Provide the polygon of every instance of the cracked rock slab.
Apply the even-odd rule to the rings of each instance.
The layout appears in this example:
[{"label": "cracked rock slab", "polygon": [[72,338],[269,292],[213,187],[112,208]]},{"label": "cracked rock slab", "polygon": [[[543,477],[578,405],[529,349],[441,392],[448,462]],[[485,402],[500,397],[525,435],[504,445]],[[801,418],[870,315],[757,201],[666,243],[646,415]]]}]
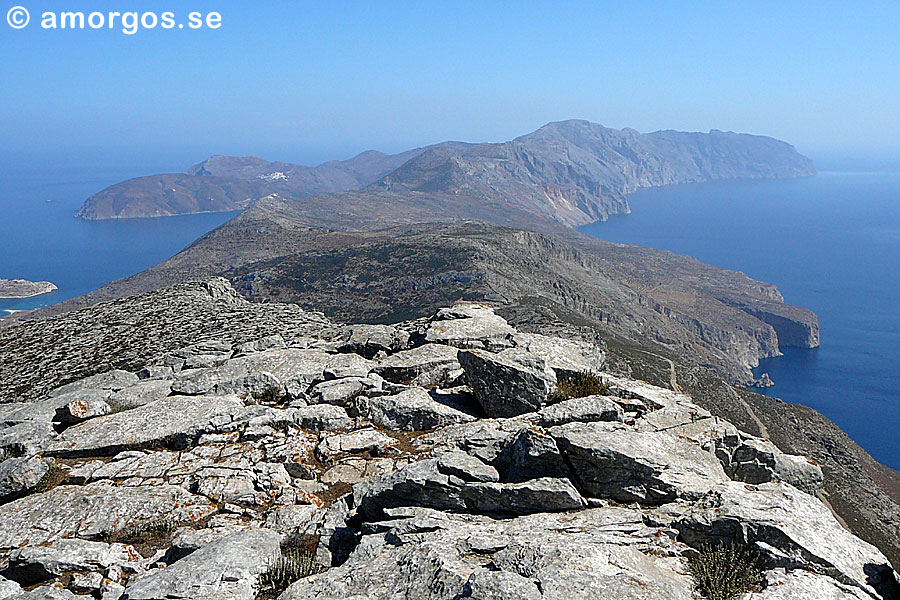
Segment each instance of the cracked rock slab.
[{"label": "cracked rock slab", "polygon": [[114,486],[106,482],[99,482],[85,486],[59,486],[47,492],[24,497],[0,507],[0,549],[18,548],[22,546],[46,544],[62,538],[74,537],[94,539],[141,522],[164,518],[179,523],[190,523],[198,521],[216,512],[216,507],[205,498],[191,494],[182,487],[166,485],[131,487]]},{"label": "cracked rock slab", "polygon": [[618,425],[605,423],[573,423],[552,428],[550,432],[569,461],[579,485],[585,495],[598,498],[608,498],[623,502],[638,502],[648,504],[660,504],[680,499],[699,499],[718,483],[729,480],[718,459],[695,443],[662,432],[637,432]]},{"label": "cracked rock slab", "polygon": [[280,534],[265,529],[247,529],[226,536],[195,551],[186,557],[163,569],[155,571],[128,586],[125,597],[129,600],[253,600],[256,596],[256,581],[271,560],[279,554]]},{"label": "cracked rock slab", "polygon": [[237,397],[202,397],[172,396],[134,409],[93,419],[67,429],[55,440],[48,444],[46,453],[50,455],[75,457],[79,456],[117,453],[123,450],[163,444],[181,448],[189,446],[202,434],[215,432],[230,424],[248,410]]}]

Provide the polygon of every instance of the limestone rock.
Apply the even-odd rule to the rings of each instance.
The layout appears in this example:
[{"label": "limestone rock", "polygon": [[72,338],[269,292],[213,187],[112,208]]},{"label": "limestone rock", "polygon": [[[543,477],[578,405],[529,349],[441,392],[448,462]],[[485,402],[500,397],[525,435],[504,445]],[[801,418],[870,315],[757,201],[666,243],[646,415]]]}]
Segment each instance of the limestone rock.
[{"label": "limestone rock", "polygon": [[656,504],[682,499],[698,499],[718,483],[728,479],[719,461],[696,444],[662,432],[638,432],[628,429],[618,429],[605,423],[572,423],[549,430],[572,466],[578,485],[586,495],[599,498],[609,498],[620,501]]},{"label": "limestone rock", "polygon": [[425,332],[425,342],[436,343],[462,348],[497,349],[510,346],[512,335],[515,331],[503,318],[497,315],[488,307],[476,304],[466,303],[439,310]]},{"label": "limestone rock", "polygon": [[371,600],[449,600],[453,598],[579,600],[618,598],[633,600],[692,600],[692,586],[682,559],[675,557],[680,545],[643,523],[640,512],[622,508],[589,509],[571,513],[542,513],[497,521],[485,516],[445,513],[419,508],[392,510],[393,520],[381,523],[371,534],[365,535],[345,563],[293,584],[281,600],[365,598]]},{"label": "limestone rock", "polygon": [[316,448],[316,454],[325,462],[343,454],[352,453],[370,452],[378,454],[385,452],[396,445],[396,441],[392,438],[381,433],[372,428],[364,428],[352,432],[326,435]]},{"label": "limestone rock", "polygon": [[69,402],[57,410],[55,416],[55,420],[64,425],[71,425],[83,422],[89,419],[110,414],[113,410],[106,401],[101,399],[87,400],[82,399]]},{"label": "limestone rock", "polygon": [[262,529],[249,529],[234,533],[195,551],[186,557],[163,569],[154,572],[138,580],[127,587],[125,596],[127,600],[254,600],[256,593],[256,580],[265,569],[269,561],[278,555],[281,536],[275,532]]},{"label": "limestone rock", "polygon": [[120,390],[112,394],[108,401],[110,405],[120,410],[126,410],[138,407],[163,398],[170,394],[172,385],[172,381],[167,379],[148,379],[137,384]]},{"label": "limestone rock", "polygon": [[15,457],[7,459],[0,464],[0,502],[20,495],[35,488],[48,471],[49,467],[46,462],[36,457]]},{"label": "limestone rock", "polygon": [[130,386],[137,384],[139,380],[136,374],[121,370],[113,370],[103,373],[97,374],[62,386],[55,389],[50,392],[49,396],[57,396],[80,390],[92,389],[93,390],[104,390],[117,391]]},{"label": "limestone rock", "polygon": [[18,548],[26,544],[34,546],[73,536],[85,539],[95,539],[104,534],[111,533],[140,522],[163,518],[182,523],[195,522],[216,512],[216,507],[204,498],[191,494],[182,487],[166,485],[135,487],[113,486],[106,482],[98,482],[85,486],[59,486],[45,493],[28,496],[0,506],[0,549]]},{"label": "limestone rock", "polygon": [[517,347],[542,357],[546,362],[548,366],[561,375],[571,375],[585,371],[597,373],[604,368],[606,360],[604,351],[597,345],[575,340],[555,338],[538,334],[518,332],[514,334],[513,339]]},{"label": "limestone rock", "polygon": [[783,483],[767,483],[757,486],[736,482],[725,482],[716,486],[682,518],[675,524],[685,540],[693,545],[709,541],[731,540],[756,546],[776,566],[803,569],[826,574],[840,582],[856,587],[876,598],[891,598],[900,593],[894,574],[887,560],[877,549],[856,537],[843,528],[826,506],[817,499]]},{"label": "limestone rock", "polygon": [[202,397],[172,396],[131,410],[94,419],[67,429],[54,441],[48,445],[47,454],[65,456],[113,454],[123,450],[163,444],[184,448],[193,443],[201,434],[217,431],[233,422],[247,410],[237,397]]},{"label": "limestone rock", "polygon": [[[542,369],[532,367],[499,355],[480,350],[465,350],[459,352],[459,361],[479,403],[486,414],[492,417],[511,417],[540,409],[546,402],[549,396],[556,388],[556,378]],[[535,360],[540,361],[539,357],[535,356]]]},{"label": "limestone rock", "polygon": [[415,385],[445,384],[449,374],[461,368],[457,358],[458,350],[452,347],[440,344],[426,344],[415,348],[399,352],[381,360],[373,367],[373,371],[390,382]]},{"label": "limestone rock", "polygon": [[418,431],[429,430],[452,424],[473,421],[475,417],[435,401],[423,388],[414,387],[391,396],[359,397],[354,401],[354,414],[367,419],[379,426],[393,430]]},{"label": "limestone rock", "polygon": [[342,429],[346,429],[350,427],[352,423],[346,411],[339,406],[335,406],[328,404],[322,404],[297,408],[292,411],[293,421],[300,427],[307,430],[320,431]]},{"label": "limestone rock", "polygon": [[355,353],[371,359],[380,352],[391,353],[405,349],[409,342],[409,333],[392,326],[384,325],[346,325],[339,329],[336,339],[338,352]]},{"label": "limestone rock", "polygon": [[574,422],[614,421],[624,421],[624,413],[621,407],[613,399],[602,396],[588,396],[563,401],[543,408],[539,411],[542,426],[549,427]]},{"label": "limestone rock", "polygon": [[13,551],[9,557],[8,576],[22,584],[26,585],[46,581],[55,576],[60,576],[73,571],[104,571],[111,566],[116,565],[125,566],[133,572],[140,568],[139,564],[143,559],[133,546],[122,544],[111,544],[74,538],[57,540],[46,546],[29,546]]}]

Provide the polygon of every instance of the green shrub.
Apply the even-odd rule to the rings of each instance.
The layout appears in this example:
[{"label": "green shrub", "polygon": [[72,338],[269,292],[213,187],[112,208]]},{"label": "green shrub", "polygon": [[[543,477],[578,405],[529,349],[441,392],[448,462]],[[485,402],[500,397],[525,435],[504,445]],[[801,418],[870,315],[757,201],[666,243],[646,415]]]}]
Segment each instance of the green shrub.
[{"label": "green shrub", "polygon": [[565,376],[559,376],[557,384],[557,389],[553,396],[553,400],[558,401],[595,395],[604,395],[609,392],[610,386],[594,373],[588,371],[585,371]]},{"label": "green shrub", "polygon": [[689,568],[694,581],[696,591],[709,600],[732,600],[745,593],[762,589],[764,582],[763,570],[761,565],[762,557],[758,552],[748,548],[728,543],[730,544],[706,545],[700,547],[698,556],[689,560]]},{"label": "green shrub", "polygon": [[298,580],[321,571],[321,567],[315,562],[315,552],[319,540],[314,536],[296,534],[289,536],[282,542],[279,555],[270,561],[266,569],[260,576],[258,586],[257,600],[267,600],[276,598],[280,595],[292,584]]}]

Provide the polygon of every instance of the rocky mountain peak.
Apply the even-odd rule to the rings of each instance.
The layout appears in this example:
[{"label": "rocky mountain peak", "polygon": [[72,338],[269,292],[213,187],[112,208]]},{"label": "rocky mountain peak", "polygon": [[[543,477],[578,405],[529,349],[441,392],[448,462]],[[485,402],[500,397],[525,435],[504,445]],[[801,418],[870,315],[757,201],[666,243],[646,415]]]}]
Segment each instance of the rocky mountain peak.
[{"label": "rocky mountain peak", "polygon": [[[825,480],[821,467],[803,457],[788,454],[701,408],[690,396],[611,373],[603,344],[517,331],[486,302],[460,302],[429,317],[392,325],[336,324],[311,313],[302,318],[303,327],[278,325],[252,339],[207,335],[186,346],[164,348],[133,370],[108,370],[52,388],[34,402],[3,404],[0,428],[0,549],[5,561],[0,598],[101,598],[119,600],[300,598],[446,600],[460,598],[594,599],[600,597],[694,600],[699,596],[694,561],[722,543],[759,556],[757,579],[741,600],[772,600],[788,598],[892,599],[898,597],[897,576],[879,550],[849,533],[817,496]],[[173,294],[231,302],[223,279],[184,286]]]}]

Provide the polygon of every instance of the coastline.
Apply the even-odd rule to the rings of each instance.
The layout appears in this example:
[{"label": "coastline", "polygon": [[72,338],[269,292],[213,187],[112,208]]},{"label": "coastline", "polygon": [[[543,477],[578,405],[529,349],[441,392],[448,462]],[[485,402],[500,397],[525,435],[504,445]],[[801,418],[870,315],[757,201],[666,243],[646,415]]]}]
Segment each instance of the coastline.
[{"label": "coastline", "polygon": [[42,281],[34,282],[23,279],[4,279],[0,278],[0,300],[7,299],[26,299],[53,292],[58,290],[58,286],[48,281]]}]

